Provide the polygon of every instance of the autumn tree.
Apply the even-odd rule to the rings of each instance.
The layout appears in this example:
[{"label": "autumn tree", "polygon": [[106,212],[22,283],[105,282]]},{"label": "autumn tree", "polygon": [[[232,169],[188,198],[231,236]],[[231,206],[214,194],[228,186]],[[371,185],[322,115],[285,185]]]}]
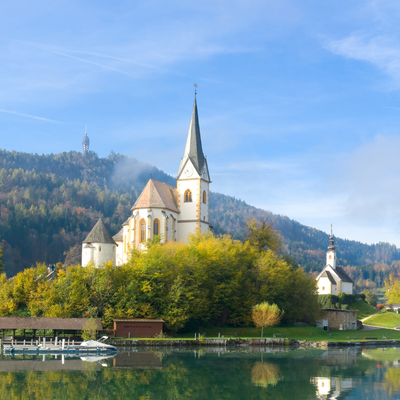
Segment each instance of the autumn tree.
[{"label": "autumn tree", "polygon": [[95,340],[96,338],[97,323],[95,319],[94,318],[90,318],[84,323],[83,327],[82,336],[83,340],[87,341],[90,340]]},{"label": "autumn tree", "polygon": [[252,310],[252,319],[256,327],[262,327],[261,337],[263,337],[263,331],[264,327],[275,326],[279,324],[283,316],[284,312],[280,310],[276,304],[270,304],[267,302],[262,302],[262,303],[255,305]]},{"label": "autumn tree", "polygon": [[253,220],[247,222],[247,232],[245,236],[245,239],[260,252],[265,251],[268,249],[276,254],[280,252],[282,248],[282,240],[280,235],[278,231],[274,229],[274,225],[273,222],[269,222],[264,218],[259,221],[254,218]]},{"label": "autumn tree", "polygon": [[64,262],[65,266],[77,265],[81,263],[82,247],[79,243],[75,245],[70,247],[68,251],[64,252],[65,260]]},{"label": "autumn tree", "polygon": [[2,273],[4,268],[4,266],[2,262],[2,248],[0,244],[0,273]]},{"label": "autumn tree", "polygon": [[396,279],[392,273],[389,278],[389,280],[385,281],[386,294],[385,295],[388,300],[388,304],[400,303],[400,279]]}]

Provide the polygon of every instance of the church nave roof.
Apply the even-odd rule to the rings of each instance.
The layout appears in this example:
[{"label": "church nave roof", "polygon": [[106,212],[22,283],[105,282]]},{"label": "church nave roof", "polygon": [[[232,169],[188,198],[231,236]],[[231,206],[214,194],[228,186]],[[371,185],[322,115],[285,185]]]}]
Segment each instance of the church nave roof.
[{"label": "church nave roof", "polygon": [[131,210],[145,208],[163,208],[180,213],[176,200],[178,196],[177,189],[174,187],[165,183],[150,179],[140,195]]}]

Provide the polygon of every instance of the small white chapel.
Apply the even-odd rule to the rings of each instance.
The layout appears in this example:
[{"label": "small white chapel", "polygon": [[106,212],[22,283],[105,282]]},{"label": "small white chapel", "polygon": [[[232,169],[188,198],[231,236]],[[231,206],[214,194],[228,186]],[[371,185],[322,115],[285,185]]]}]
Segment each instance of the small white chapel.
[{"label": "small white chapel", "polygon": [[338,295],[341,293],[353,294],[353,283],[352,279],[348,276],[344,269],[336,265],[337,260],[334,242],[334,237],[331,230],[330,243],[327,253],[326,258],[326,265],[320,274],[316,278],[318,290],[319,295],[325,294],[329,294]]},{"label": "small white chapel", "polygon": [[211,183],[207,160],[204,155],[202,147],[196,97],[195,97],[184,154],[180,164],[177,176],[177,187],[165,183],[150,179],[131,209],[132,213],[120,230],[113,238],[109,233],[103,222],[99,220],[82,244],[82,266],[86,266],[91,263],[98,267],[108,261],[113,261],[113,265],[121,265],[127,262],[131,248],[144,250],[146,241],[159,234],[162,242],[173,241],[186,241],[189,234],[197,232],[205,233],[210,231],[209,214],[209,184]]}]

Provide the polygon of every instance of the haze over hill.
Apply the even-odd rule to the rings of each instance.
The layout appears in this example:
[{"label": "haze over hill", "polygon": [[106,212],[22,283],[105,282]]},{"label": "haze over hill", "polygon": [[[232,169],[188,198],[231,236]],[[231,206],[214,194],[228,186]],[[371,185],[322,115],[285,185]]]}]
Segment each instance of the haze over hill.
[{"label": "haze over hill", "polygon": [[[130,209],[151,175],[154,179],[175,185],[175,179],[153,166],[112,152],[107,158],[101,158],[92,152],[86,155],[76,152],[69,152],[53,155],[41,155],[2,150],[0,154],[0,238],[3,248],[5,269],[8,277],[38,262],[50,263],[63,262],[68,249],[82,242],[99,217],[103,217],[106,225],[113,235],[119,231],[122,224],[130,214]],[[326,233],[303,225],[286,217],[253,207],[240,200],[213,191],[210,196],[210,221],[216,233],[228,233],[238,240],[243,238],[247,218],[265,218],[274,221],[276,228],[281,231],[284,241],[284,249],[299,264],[308,271],[318,271],[324,266],[328,237]],[[339,264],[358,266],[369,264],[392,263],[400,259],[400,251],[393,245],[382,243],[373,245],[337,238],[336,242]],[[363,279],[372,279],[368,274],[367,278],[364,271]]]}]

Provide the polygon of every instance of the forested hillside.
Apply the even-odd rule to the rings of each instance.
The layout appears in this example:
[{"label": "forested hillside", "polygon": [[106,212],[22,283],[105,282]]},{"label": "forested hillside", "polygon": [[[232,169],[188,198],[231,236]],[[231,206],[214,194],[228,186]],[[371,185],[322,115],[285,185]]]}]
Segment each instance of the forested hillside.
[{"label": "forested hillside", "polygon": [[[131,207],[151,175],[155,179],[175,185],[175,180],[155,167],[127,157],[112,153],[106,158],[101,158],[91,151],[87,156],[77,152],[71,152],[53,155],[43,155],[3,151],[0,154],[0,241],[3,248],[3,261],[8,277],[38,262],[50,263],[63,262],[68,249],[82,241],[101,215],[111,233],[115,234],[129,215]],[[210,197],[210,221],[216,233],[230,233],[234,238],[242,239],[246,220],[255,217],[273,220],[276,228],[282,232],[285,251],[308,271],[319,271],[324,264],[326,249],[328,245],[328,234],[303,225],[286,217],[252,207],[240,200],[213,192]],[[338,239],[336,241],[339,263],[347,267],[353,276],[367,286],[369,281],[379,284],[387,275],[389,270],[398,271],[395,261],[400,260],[400,251],[393,245],[382,243],[371,246],[354,241]],[[356,269],[349,266],[363,266]]]}]

